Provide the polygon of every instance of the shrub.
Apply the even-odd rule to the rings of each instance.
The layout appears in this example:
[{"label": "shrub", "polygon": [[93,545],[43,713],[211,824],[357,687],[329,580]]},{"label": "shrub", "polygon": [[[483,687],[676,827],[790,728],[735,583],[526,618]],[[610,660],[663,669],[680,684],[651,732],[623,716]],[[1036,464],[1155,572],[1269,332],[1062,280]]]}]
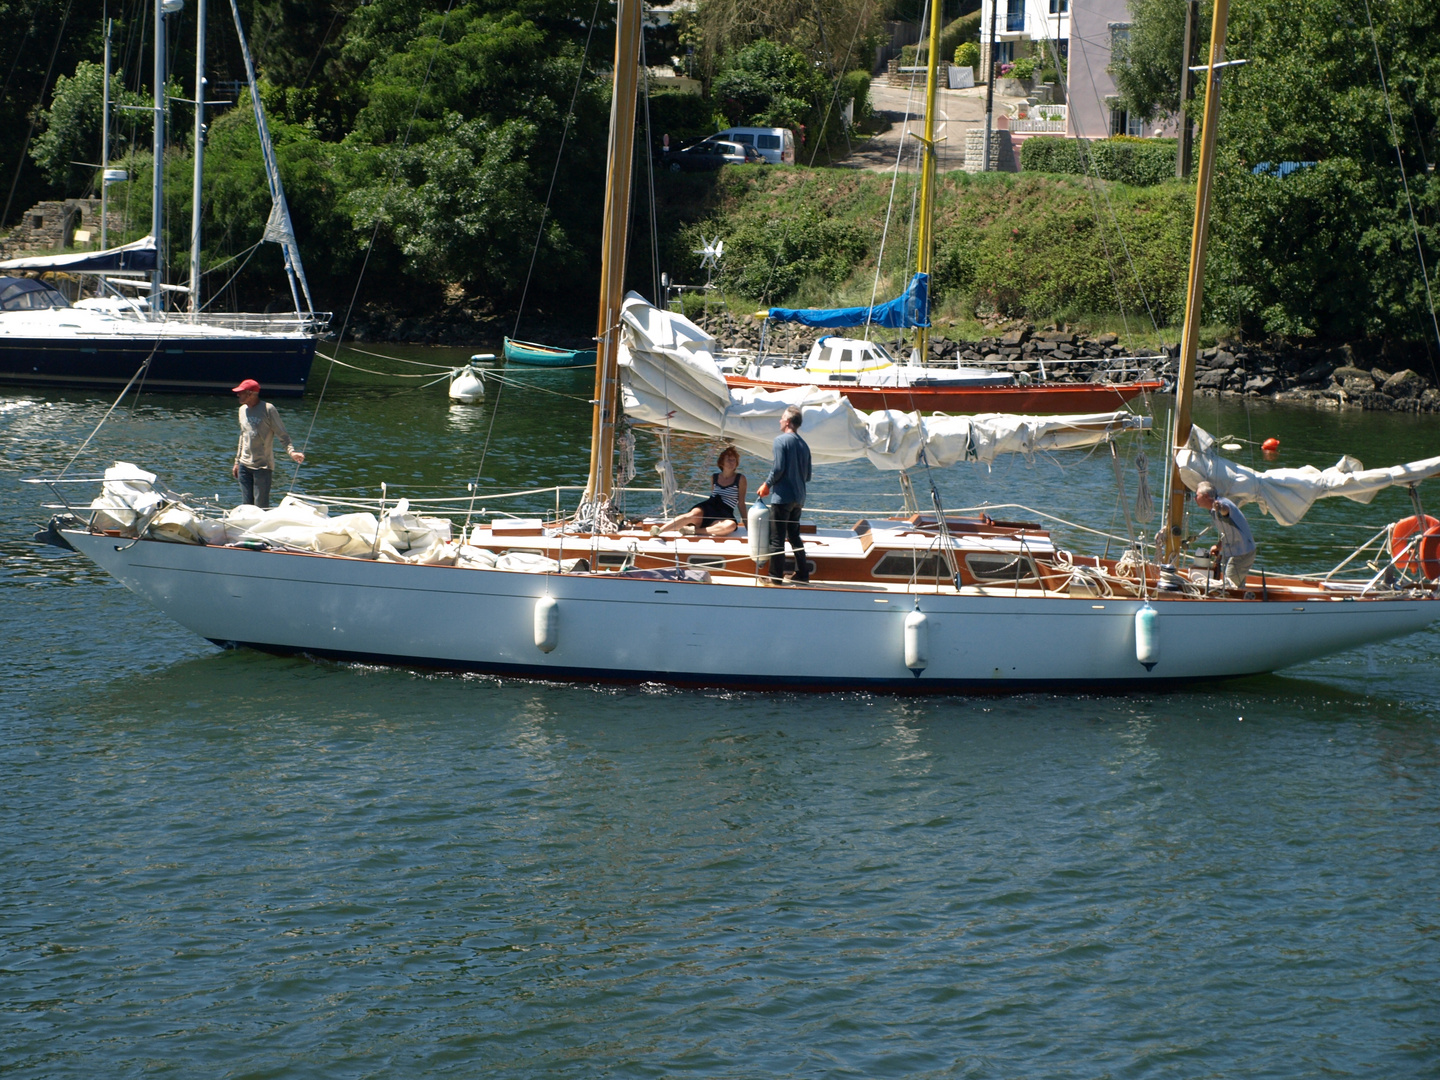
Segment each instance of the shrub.
[{"label": "shrub", "polygon": [[957,47],[954,56],[955,65],[961,67],[978,67],[981,57],[980,47],[976,42],[966,41]]},{"label": "shrub", "polygon": [[1033,76],[1036,66],[1035,57],[1021,57],[1014,62],[1009,73],[1010,77],[1021,80],[1028,80]]},{"label": "shrub", "polygon": [[871,79],[870,74],[862,70],[855,70],[844,73],[839,80],[839,92],[835,102],[841,111],[848,101],[854,100],[854,119],[858,121],[873,114],[869,94]]},{"label": "shrub", "polygon": [[901,47],[899,58],[901,67],[911,67],[918,66],[918,56],[920,47],[917,45],[907,45]]},{"label": "shrub", "polygon": [[1140,186],[1154,185],[1174,177],[1177,145],[1173,139],[1141,139],[1122,137],[1091,141],[1055,136],[1037,136],[1024,141],[1021,146],[1021,169],[1027,172],[1063,173],[1082,175],[1090,173],[1100,178]]}]

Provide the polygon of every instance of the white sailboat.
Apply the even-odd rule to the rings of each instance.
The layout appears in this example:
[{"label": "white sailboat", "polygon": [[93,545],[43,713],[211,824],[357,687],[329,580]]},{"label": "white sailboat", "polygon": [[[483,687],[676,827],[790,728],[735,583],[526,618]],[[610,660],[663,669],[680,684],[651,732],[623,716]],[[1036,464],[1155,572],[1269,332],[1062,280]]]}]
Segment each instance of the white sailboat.
[{"label": "white sailboat", "polygon": [[[201,302],[200,225],[204,145],[206,0],[197,0],[195,167],[189,286],[166,285],[157,238],[163,216],[167,18],[182,9],[184,0],[155,0],[154,135],[151,235],[133,243],[108,250],[21,258],[0,262],[0,275],[59,273],[92,276],[110,288],[113,296],[73,304],[57,289],[37,279],[0,276],[0,385],[119,390],[141,376],[148,391],[185,392],[227,392],[244,378],[257,378],[272,396],[303,395],[319,336],[329,322],[329,314],[314,311],[256,84],[253,65],[236,4],[231,5],[245,63],[273,208],[263,239],[280,243],[295,310],[293,315],[206,312]],[[139,284],[149,277],[149,302],[129,300],[114,289],[118,280]],[[188,311],[167,311],[166,294],[188,293]],[[109,43],[107,31],[106,59],[108,104]]]},{"label": "white sailboat", "polygon": [[[266,514],[249,507],[212,521],[179,504],[147,473],[117,465],[97,508],[51,524],[50,539],[73,547],[174,620],[214,642],[291,653],[547,678],[815,690],[855,688],[920,692],[1153,687],[1265,672],[1420,629],[1439,619],[1440,526],[1390,530],[1383,565],[1352,578],[1258,575],[1232,591],[1197,567],[1156,566],[1142,548],[1113,559],[1061,551],[1047,531],[1033,524],[921,514],[808,532],[805,548],[814,565],[809,586],[770,587],[759,571],[768,535],[683,536],[620,519],[614,503],[616,428],[622,414],[726,438],[763,453],[788,402],[805,407],[804,433],[818,463],[865,457],[883,469],[992,458],[999,453],[1097,444],[1142,425],[1130,416],[939,418],[891,412],[858,413],[833,391],[737,392],[726,387],[705,332],[622,291],[640,28],[639,0],[619,0],[590,474],[581,509],[567,522],[498,519],[456,532],[452,522],[418,517],[402,505],[340,516],[293,499]],[[1164,535],[1177,554],[1184,539],[1184,481],[1205,477],[1294,517],[1314,498],[1339,494],[1365,503],[1382,487],[1440,475],[1440,458],[1393,469],[1252,474],[1224,461],[1188,422],[1198,300],[1187,326],[1176,493]],[[1223,50],[1226,0],[1217,0],[1200,177],[1206,183],[1214,139],[1215,75]],[[1197,207],[1197,251],[1203,260],[1206,198]]]}]

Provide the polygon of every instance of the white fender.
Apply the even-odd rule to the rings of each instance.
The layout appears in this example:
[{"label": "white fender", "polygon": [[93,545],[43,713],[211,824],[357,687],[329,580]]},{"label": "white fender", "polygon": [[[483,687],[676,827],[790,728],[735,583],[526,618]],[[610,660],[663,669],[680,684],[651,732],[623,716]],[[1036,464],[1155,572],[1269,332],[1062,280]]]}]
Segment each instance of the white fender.
[{"label": "white fender", "polygon": [[758,562],[769,557],[771,538],[771,508],[767,505],[762,505],[757,501],[750,506],[747,515],[747,532],[750,557]]},{"label": "white fender", "polygon": [[1147,601],[1135,614],[1135,646],[1137,659],[1149,671],[1155,666],[1160,657],[1160,644],[1158,634],[1158,613]]},{"label": "white fender", "polygon": [[536,601],[534,612],[534,639],[536,647],[547,654],[554,650],[558,644],[559,620],[559,603],[553,596],[546,594]]},{"label": "white fender", "polygon": [[918,677],[928,665],[928,617],[917,608],[906,615],[904,626],[904,646],[906,666]]}]

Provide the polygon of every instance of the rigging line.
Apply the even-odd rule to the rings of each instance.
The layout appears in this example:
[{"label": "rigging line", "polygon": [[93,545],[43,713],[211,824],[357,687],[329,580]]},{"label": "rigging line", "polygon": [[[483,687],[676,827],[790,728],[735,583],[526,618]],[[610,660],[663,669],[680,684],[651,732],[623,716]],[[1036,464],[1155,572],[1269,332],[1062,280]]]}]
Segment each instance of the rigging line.
[{"label": "rigging line", "polygon": [[655,189],[654,170],[653,135],[651,127],[649,74],[644,35],[641,34],[640,55],[643,86],[644,123],[648,188],[649,192],[649,217],[653,299],[661,299],[661,292],[658,230],[658,216]]},{"label": "rigging line", "polygon": [[518,334],[520,323],[540,244],[543,238],[545,226],[569,131],[574,119],[575,109],[588,60],[588,55],[601,1],[597,0],[589,25],[585,45],[562,132],[537,234],[517,311],[515,325],[511,335]]},{"label": "rigging line", "polygon": [[[822,134],[827,130],[829,118],[837,101],[841,89],[840,76],[835,76],[835,66],[826,39],[820,8],[817,0],[814,6],[822,44],[824,48],[834,84],[834,90],[829,103],[820,129]],[[861,26],[865,23],[872,0],[866,0],[858,16],[850,42],[842,59],[841,70],[843,75],[853,51]],[[845,134],[847,150],[847,154],[854,150],[847,130]],[[815,156],[818,152],[819,139],[817,138],[815,148],[812,152],[810,166],[814,166]]]},{"label": "rigging line", "polygon": [[[1132,276],[1140,293],[1156,335],[1157,343],[1162,346],[1158,321],[1142,280],[1135,266],[1108,192],[1098,186],[1098,167],[1095,167],[1095,176],[1091,178],[1092,201],[1098,195],[1103,199]],[[1085,55],[1085,68],[1092,92],[1103,116],[1106,110],[1103,99],[1090,64],[1088,51]],[[1129,332],[1123,304],[1120,299],[1118,278],[1112,262],[1111,269],[1112,278],[1116,279],[1117,301],[1121,306],[1122,319],[1126,322],[1127,337]],[[1077,131],[1076,136],[1077,145],[1084,151],[1084,142]],[[1111,260],[1108,243],[1104,241],[1102,231],[1102,243],[1105,247],[1107,260]],[[1046,44],[1053,44],[1049,38],[1047,27]]]},{"label": "rigging line", "polygon": [[[435,377],[435,372],[431,371],[412,374],[380,371],[364,368],[342,361],[335,357],[317,353],[324,359],[333,364],[355,371],[378,376],[408,379],[430,379]],[[449,368],[439,378],[449,377]]]},{"label": "rigging line", "polygon": [[103,426],[136,381],[148,368],[158,346],[158,338],[157,344],[125,386],[90,434],[72,456],[57,476],[57,480],[62,479],[67,471],[84,451]]},{"label": "rigging line", "polygon": [[34,28],[34,22],[32,18],[27,24],[25,32],[22,36],[13,61],[7,74],[4,84],[0,88],[0,103],[3,103],[22,57],[26,54],[25,47],[31,32]]},{"label": "rigging line", "polygon": [[[447,0],[447,4],[421,86],[417,91],[414,104],[400,148],[402,153],[407,147],[424,93],[428,86],[455,0]],[[335,340],[335,350],[339,348],[356,305],[360,288],[383,220],[381,214],[377,216],[346,314]],[[302,444],[302,455],[307,448],[334,368],[332,363],[327,371]],[[394,186],[403,163],[398,157],[387,184],[382,203]],[[292,473],[289,491],[293,491],[304,463],[300,463]]]},{"label": "rigging line", "polygon": [[32,115],[29,128],[21,147],[21,151],[0,221],[7,220],[20,177],[36,127],[41,109],[50,80],[72,6],[74,0],[66,0],[65,6],[37,101],[36,108]]},{"label": "rigging line", "polygon": [[1425,263],[1422,243],[1404,164],[1401,148],[1391,107],[1388,84],[1378,48],[1378,39],[1371,16],[1369,0],[1365,0],[1365,9],[1377,66],[1381,82],[1386,111],[1409,213],[1419,263],[1424,283],[1427,303],[1438,342],[1440,344],[1440,321],[1437,317],[1427,268]]},{"label": "rigging line", "polygon": [[[868,321],[875,305],[878,294],[884,256],[898,185],[900,166],[903,159],[905,140],[907,136],[915,90],[915,79],[909,80],[905,112],[895,162],[892,172],[892,183],[884,222],[879,250],[876,260],[876,269],[872,284],[872,290],[865,328],[865,340],[870,340],[872,322]],[[930,5],[925,5],[920,30],[922,39],[926,38],[926,29],[930,15]]]},{"label": "rigging line", "polygon": [[[555,165],[553,171],[535,247],[533,251],[517,315],[514,333],[518,333],[519,322],[544,227],[544,217],[548,210],[561,162],[565,141],[574,116],[574,111],[585,69],[601,0],[597,0],[588,29],[586,40],[569,110],[567,114]],[[501,381],[493,403],[489,405],[490,415],[475,478],[471,485],[471,496],[466,518],[467,528],[474,510],[475,498],[492,438],[494,425],[505,384]]]},{"label": "rigging line", "polygon": [[407,359],[362,349],[353,345],[349,347],[350,351],[377,358],[384,359],[413,366],[427,367],[435,371],[443,370],[448,371],[455,370],[455,365],[443,365]]},{"label": "rigging line", "polygon": [[[207,309],[219,299],[234,284],[249,262],[264,241],[262,240],[254,245],[247,251],[243,253],[245,259],[241,264],[220,288],[212,291],[211,300],[202,305],[202,310]],[[236,255],[228,262],[241,257]]]}]

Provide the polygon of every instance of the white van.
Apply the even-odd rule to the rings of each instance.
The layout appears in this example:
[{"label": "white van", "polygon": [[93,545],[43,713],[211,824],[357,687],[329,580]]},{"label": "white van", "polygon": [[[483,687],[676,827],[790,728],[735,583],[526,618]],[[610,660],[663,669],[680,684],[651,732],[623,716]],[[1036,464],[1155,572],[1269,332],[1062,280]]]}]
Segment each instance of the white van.
[{"label": "white van", "polygon": [[733,127],[722,131],[711,137],[740,143],[754,148],[771,164],[795,164],[795,139],[791,130],[782,128],[743,127]]}]

